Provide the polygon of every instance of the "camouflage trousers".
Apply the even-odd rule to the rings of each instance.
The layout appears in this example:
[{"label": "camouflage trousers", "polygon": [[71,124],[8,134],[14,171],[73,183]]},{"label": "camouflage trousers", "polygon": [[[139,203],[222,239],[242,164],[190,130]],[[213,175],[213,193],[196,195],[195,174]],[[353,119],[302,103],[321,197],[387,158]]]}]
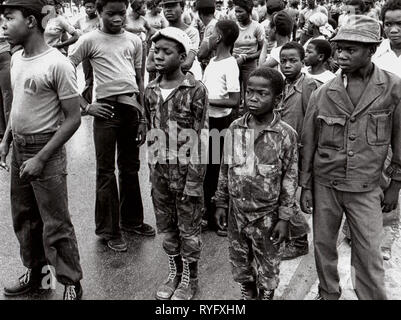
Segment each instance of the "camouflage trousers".
[{"label": "camouflage trousers", "polygon": [[201,241],[201,224],[203,201],[203,197],[185,197],[183,201],[183,193],[178,191],[171,190],[169,187],[169,180],[157,175],[157,179],[152,179],[152,199],[155,213],[158,232],[164,234],[163,245],[165,252],[169,255],[175,255],[179,254],[191,263],[199,260],[200,256],[202,242]]},{"label": "camouflage trousers", "polygon": [[279,283],[279,268],[284,245],[275,246],[270,239],[273,230],[278,220],[277,213],[268,214],[252,222],[244,223],[241,218],[242,213],[235,212],[235,210],[230,209],[228,217],[229,256],[234,280],[239,283],[256,282],[259,289],[268,290],[273,290],[277,288]]}]

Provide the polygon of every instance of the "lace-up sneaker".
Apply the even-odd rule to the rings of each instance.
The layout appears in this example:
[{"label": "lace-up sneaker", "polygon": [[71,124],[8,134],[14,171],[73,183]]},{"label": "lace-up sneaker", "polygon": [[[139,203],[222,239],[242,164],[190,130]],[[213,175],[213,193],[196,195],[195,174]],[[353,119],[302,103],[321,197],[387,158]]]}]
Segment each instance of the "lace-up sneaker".
[{"label": "lace-up sneaker", "polygon": [[25,273],[17,280],[15,284],[4,288],[4,295],[7,296],[17,296],[22,295],[40,287],[42,276],[41,278],[40,270],[36,269],[27,269]]},{"label": "lace-up sneaker", "polygon": [[83,292],[82,287],[79,282],[74,285],[66,285],[65,288],[63,298],[63,300],[81,300]]}]

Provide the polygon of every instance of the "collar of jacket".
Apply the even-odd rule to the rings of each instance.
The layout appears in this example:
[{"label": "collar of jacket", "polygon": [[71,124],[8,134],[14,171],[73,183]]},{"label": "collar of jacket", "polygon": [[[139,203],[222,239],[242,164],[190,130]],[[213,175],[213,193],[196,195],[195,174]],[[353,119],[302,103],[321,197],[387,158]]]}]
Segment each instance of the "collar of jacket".
[{"label": "collar of jacket", "polygon": [[[280,114],[278,111],[279,110],[273,110],[274,117],[271,123],[266,125],[266,127],[262,130],[265,131],[270,131],[278,133],[279,132],[279,128],[278,130],[277,126],[281,119]],[[249,129],[248,122],[252,115],[250,112],[247,112],[243,117],[238,120],[238,126],[242,128]]]},{"label": "collar of jacket", "polygon": [[341,71],[331,82],[327,83],[328,86],[327,95],[331,101],[335,104],[341,109],[348,114],[356,116],[362,112],[382,94],[384,90],[384,85],[385,81],[384,72],[375,65],[373,65],[373,71],[368,83],[357,105],[355,107],[351,101],[344,85],[343,72]]},{"label": "collar of jacket", "polygon": [[[302,82],[306,76],[305,73],[301,73],[297,80],[295,80],[295,84],[292,86],[290,90],[284,98],[283,100],[285,101],[286,100],[291,96],[293,95],[296,90],[298,93],[302,93]],[[289,84],[287,81],[286,84]]]},{"label": "collar of jacket", "polygon": [[[191,72],[187,72],[184,79],[178,87],[174,89],[178,89],[182,87],[195,87],[196,85],[196,81],[192,73]],[[148,84],[149,89],[150,88],[153,88],[160,87],[160,82],[162,78],[162,75],[159,75],[155,80]]]}]

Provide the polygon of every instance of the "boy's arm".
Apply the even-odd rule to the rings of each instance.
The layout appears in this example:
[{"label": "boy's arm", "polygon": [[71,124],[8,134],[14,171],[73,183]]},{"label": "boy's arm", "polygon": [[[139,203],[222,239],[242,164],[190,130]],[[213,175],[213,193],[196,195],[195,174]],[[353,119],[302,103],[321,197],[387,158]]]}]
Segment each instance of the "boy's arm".
[{"label": "boy's arm", "polygon": [[318,139],[317,124],[317,118],[316,93],[315,91],[312,95],[307,108],[303,124],[303,128],[301,138],[300,155],[299,155],[301,159],[300,164],[300,172],[299,179],[300,177],[299,185],[303,188],[308,190],[312,190],[313,182],[313,161],[315,153],[317,146]]},{"label": "boy's arm", "polygon": [[149,54],[147,60],[146,69],[148,73],[155,72],[156,72],[156,69],[154,59],[154,52],[153,45],[149,52]]},{"label": "boy's arm", "polygon": [[389,166],[386,170],[386,174],[391,178],[391,182],[389,187],[384,193],[383,212],[389,212],[396,209],[398,203],[399,197],[399,192],[401,188],[401,100],[400,100],[394,111],[393,120],[393,126],[391,142],[392,151],[393,155]]},{"label": "boy's arm", "polygon": [[197,140],[191,149],[191,155],[188,166],[188,170],[184,190],[184,195],[189,196],[199,197],[203,195],[203,184],[206,171],[206,163],[204,157],[205,151],[207,155],[208,139],[208,134],[207,136],[209,125],[209,119],[208,112],[209,104],[207,94],[207,89],[201,84],[194,94],[192,105],[192,113],[195,117],[194,122],[194,127],[193,127],[197,134]]},{"label": "boy's arm", "polygon": [[283,145],[284,150],[283,159],[283,165],[282,170],[283,174],[281,182],[281,192],[279,198],[279,204],[278,215],[280,220],[288,221],[293,216],[294,212],[293,208],[296,198],[296,192],[298,184],[298,156],[297,135],[295,131],[291,131],[291,132],[285,139]]},{"label": "boy's arm", "polygon": [[80,37],[78,40],[76,45],[72,51],[69,55],[69,58],[75,67],[79,65],[82,61],[88,58],[90,58],[90,42],[83,37]]},{"label": "boy's arm", "polygon": [[236,108],[239,106],[240,102],[240,92],[229,92],[229,99],[210,99],[209,102],[210,105],[215,107],[226,108]]},{"label": "boy's arm", "polygon": [[33,157],[24,162],[21,167],[21,172],[20,174],[21,178],[34,178],[40,176],[46,163],[51,156],[69,140],[79,127],[81,122],[81,117],[79,105],[79,97],[75,97],[61,101],[61,107],[64,113],[65,119],[60,127],[51,139],[40,152]]},{"label": "boy's arm", "polygon": [[228,209],[229,205],[228,179],[228,168],[229,170],[228,162],[226,158],[226,151],[231,150],[232,146],[232,139],[227,137],[232,136],[231,127],[227,131],[225,136],[224,143],[223,154],[222,155],[217,188],[215,194],[213,198],[216,208],[221,208]]}]

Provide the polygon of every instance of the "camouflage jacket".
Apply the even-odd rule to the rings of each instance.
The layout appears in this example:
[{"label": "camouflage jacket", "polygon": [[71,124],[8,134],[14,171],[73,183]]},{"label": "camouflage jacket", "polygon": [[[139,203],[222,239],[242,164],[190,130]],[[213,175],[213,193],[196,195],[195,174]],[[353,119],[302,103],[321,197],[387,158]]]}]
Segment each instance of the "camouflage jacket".
[{"label": "camouflage jacket", "polygon": [[217,207],[228,208],[230,202],[232,209],[244,215],[248,221],[253,221],[272,212],[278,212],[279,219],[289,220],[293,214],[293,209],[298,180],[298,166],[297,135],[294,129],[282,120],[279,114],[275,112],[275,118],[257,137],[253,137],[253,131],[248,126],[248,121],[252,116],[249,112],[231,124],[225,136],[224,156],[220,171],[218,186],[214,199]]},{"label": "camouflage jacket", "polygon": [[161,79],[160,77],[150,83],[145,90],[144,101],[145,113],[149,131],[148,136],[148,155],[153,156],[149,160],[151,172],[156,168],[155,163],[161,164],[157,168],[163,168],[164,175],[170,182],[170,188],[190,196],[203,196],[203,182],[206,170],[207,158],[207,138],[202,135],[208,132],[208,105],[207,90],[203,84],[195,79],[191,73],[187,73],[186,77],[180,85],[172,91],[164,102],[159,85]]}]

